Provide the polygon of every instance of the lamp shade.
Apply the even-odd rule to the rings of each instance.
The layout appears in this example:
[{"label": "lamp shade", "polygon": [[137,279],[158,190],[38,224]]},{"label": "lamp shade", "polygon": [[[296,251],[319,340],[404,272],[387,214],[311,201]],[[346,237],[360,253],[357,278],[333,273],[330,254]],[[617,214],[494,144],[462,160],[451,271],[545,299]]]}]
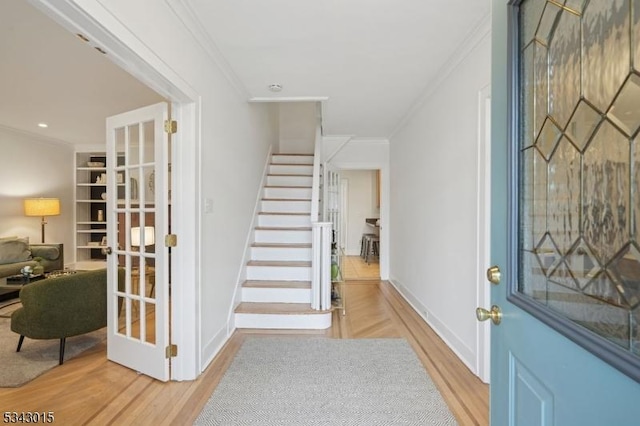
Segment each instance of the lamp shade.
[{"label": "lamp shade", "polygon": [[[147,246],[155,244],[155,231],[153,226],[144,226],[144,245]],[[141,238],[141,227],[131,227],[131,245],[139,247],[142,243]]]},{"label": "lamp shade", "polygon": [[60,214],[60,200],[57,198],[29,198],[24,200],[24,212],[26,216],[52,216]]}]

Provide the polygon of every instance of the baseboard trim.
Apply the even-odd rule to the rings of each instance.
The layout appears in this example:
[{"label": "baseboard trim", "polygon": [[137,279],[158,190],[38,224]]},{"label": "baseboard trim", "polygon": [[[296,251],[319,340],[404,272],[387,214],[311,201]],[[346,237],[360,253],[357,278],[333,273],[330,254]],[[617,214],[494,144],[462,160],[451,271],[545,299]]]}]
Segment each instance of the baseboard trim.
[{"label": "baseboard trim", "polygon": [[476,359],[477,355],[441,321],[429,309],[423,305],[413,293],[396,278],[392,278],[388,280],[411,307],[434,331],[456,355],[469,369],[474,375],[478,375],[476,368],[477,363]]},{"label": "baseboard trim", "polygon": [[204,372],[227,342],[235,330],[235,326],[230,332],[226,331],[229,329],[229,325],[225,323],[225,326],[220,329],[218,333],[216,333],[212,339],[204,345],[202,350],[201,359],[205,360],[201,366],[200,373]]}]

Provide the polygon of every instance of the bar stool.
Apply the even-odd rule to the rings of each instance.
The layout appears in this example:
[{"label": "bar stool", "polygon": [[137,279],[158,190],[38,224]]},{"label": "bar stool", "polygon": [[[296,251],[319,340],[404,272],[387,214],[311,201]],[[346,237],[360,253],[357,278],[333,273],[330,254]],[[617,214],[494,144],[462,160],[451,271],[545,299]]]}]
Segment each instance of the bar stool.
[{"label": "bar stool", "polygon": [[369,248],[369,238],[377,236],[375,234],[371,233],[364,233],[362,234],[361,243],[361,247],[360,256],[362,259],[366,259]]},{"label": "bar stool", "polygon": [[380,259],[379,258],[379,237],[375,235],[368,237],[367,245],[368,247],[366,258],[366,264],[370,264],[371,260],[372,257]]}]

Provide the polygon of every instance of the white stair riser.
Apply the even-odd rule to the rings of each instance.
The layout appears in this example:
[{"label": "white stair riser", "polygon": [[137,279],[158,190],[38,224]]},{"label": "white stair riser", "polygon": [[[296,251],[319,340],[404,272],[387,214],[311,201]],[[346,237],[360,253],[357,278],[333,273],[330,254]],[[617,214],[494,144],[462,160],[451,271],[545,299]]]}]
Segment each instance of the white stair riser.
[{"label": "white stair riser", "polygon": [[269,167],[269,174],[273,174],[304,175],[312,175],[313,171],[313,166],[309,165],[285,165],[271,164]]},{"label": "white stair riser", "polygon": [[305,198],[310,199],[312,195],[312,188],[292,188],[288,187],[286,188],[265,188],[264,195],[267,198],[285,198],[289,199],[294,198]]},{"label": "white stair riser", "polygon": [[278,155],[276,154],[272,156],[272,163],[283,164],[300,164],[313,165],[314,157],[310,155],[308,156],[300,155],[302,156],[292,155]]},{"label": "white stair riser", "polygon": [[258,220],[259,226],[265,226],[269,227],[273,226],[286,227],[300,227],[305,226],[310,227],[311,225],[310,215],[276,215],[260,214]]},{"label": "white stair riser", "polygon": [[311,280],[311,267],[259,266],[248,265],[247,268],[247,280],[279,281],[307,281]]},{"label": "white stair riser", "polygon": [[311,261],[312,256],[312,252],[311,248],[295,248],[255,247],[251,247],[251,259],[254,260],[279,261]]},{"label": "white stair riser", "polygon": [[303,314],[298,315],[296,314],[287,315],[279,314],[249,314],[239,313],[235,314],[235,324],[236,328],[280,329],[313,329],[320,330],[329,328],[331,325],[331,313],[305,315]]},{"label": "white stair riser", "polygon": [[267,176],[267,185],[284,186],[311,186],[313,181],[312,176]]},{"label": "white stair riser", "polygon": [[263,200],[262,202],[261,211],[268,212],[288,212],[295,213],[302,212],[306,213],[311,211],[311,201],[283,201]]},{"label": "white stair riser", "polygon": [[311,289],[271,288],[262,288],[246,287],[242,289],[242,301],[245,302],[268,303],[311,303]]},{"label": "white stair riser", "polygon": [[262,230],[255,230],[255,242],[262,243],[311,243],[312,238],[311,231],[304,231]]}]

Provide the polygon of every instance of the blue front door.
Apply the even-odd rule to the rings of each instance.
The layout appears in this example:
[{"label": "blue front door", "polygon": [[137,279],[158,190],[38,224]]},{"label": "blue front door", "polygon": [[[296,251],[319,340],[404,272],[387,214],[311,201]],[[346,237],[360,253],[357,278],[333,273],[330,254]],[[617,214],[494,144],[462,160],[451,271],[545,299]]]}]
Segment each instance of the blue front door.
[{"label": "blue front door", "polygon": [[525,0],[519,1],[493,0],[492,45],[492,188],[491,258],[502,271],[501,283],[492,287],[492,303],[502,311],[501,323],[492,326],[491,363],[491,425],[640,425],[639,345],[640,293],[637,252],[640,223],[640,83],[640,24],[640,0]]}]

